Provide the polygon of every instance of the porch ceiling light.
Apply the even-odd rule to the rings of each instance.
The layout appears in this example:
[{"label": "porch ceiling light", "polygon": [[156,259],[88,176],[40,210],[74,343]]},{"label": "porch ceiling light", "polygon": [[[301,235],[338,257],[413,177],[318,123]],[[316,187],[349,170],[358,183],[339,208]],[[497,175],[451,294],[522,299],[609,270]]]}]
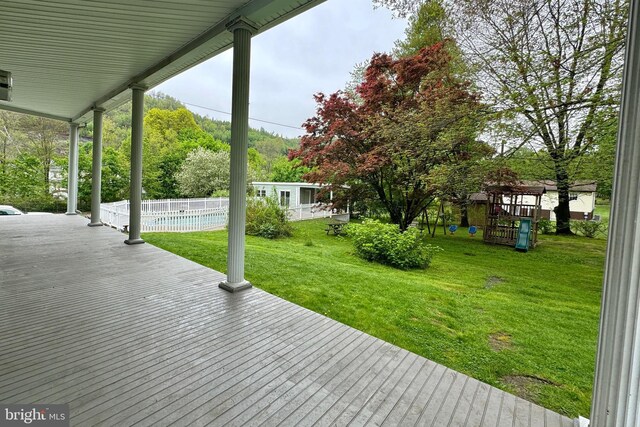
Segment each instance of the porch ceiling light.
[{"label": "porch ceiling light", "polygon": [[7,71],[0,70],[0,101],[11,101],[12,81],[11,73]]}]

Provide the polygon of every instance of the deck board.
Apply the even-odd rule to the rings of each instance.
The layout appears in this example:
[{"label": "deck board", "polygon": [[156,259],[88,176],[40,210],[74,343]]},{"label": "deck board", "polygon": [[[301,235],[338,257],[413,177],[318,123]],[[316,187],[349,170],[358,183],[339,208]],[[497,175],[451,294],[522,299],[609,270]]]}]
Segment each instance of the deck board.
[{"label": "deck board", "polygon": [[124,246],[125,236],[107,227],[89,228],[80,216],[28,216],[0,219],[0,403],[70,403],[72,425],[211,425],[216,426],[301,425],[548,426],[572,426],[571,420],[255,288],[233,295],[216,287],[224,275],[150,245]]}]

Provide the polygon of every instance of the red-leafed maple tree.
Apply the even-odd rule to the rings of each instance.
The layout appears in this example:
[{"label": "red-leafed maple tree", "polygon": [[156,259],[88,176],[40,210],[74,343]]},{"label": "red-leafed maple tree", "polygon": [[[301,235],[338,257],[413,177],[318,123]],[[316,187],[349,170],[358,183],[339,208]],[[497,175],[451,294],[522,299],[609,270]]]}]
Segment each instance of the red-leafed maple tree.
[{"label": "red-leafed maple tree", "polygon": [[[487,145],[477,140],[481,125],[478,96],[470,90],[469,83],[457,77],[450,67],[451,58],[446,49],[445,41],[423,49],[414,56],[396,59],[386,54],[374,54],[365,72],[363,81],[356,88],[354,93],[337,92],[328,96],[321,94],[314,95],[318,105],[317,114],[304,123],[307,134],[302,137],[300,147],[290,153],[290,157],[300,158],[305,165],[314,168],[305,177],[309,182],[327,183],[338,197],[334,202],[339,206],[346,197],[373,200],[385,209],[393,222],[403,230],[437,197],[443,195],[470,177],[461,176],[460,170],[467,174],[480,159],[492,153]],[[347,185],[352,191],[343,191]]]}]

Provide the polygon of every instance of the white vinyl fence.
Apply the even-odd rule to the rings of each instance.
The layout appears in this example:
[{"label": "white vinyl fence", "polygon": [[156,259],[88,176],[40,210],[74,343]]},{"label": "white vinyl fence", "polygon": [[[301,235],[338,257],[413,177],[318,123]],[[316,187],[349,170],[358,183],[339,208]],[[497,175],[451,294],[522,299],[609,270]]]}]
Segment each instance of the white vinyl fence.
[{"label": "white vinyl fence", "polygon": [[[222,228],[227,224],[228,210],[228,198],[203,198],[199,199],[177,199],[155,200],[142,200],[141,232],[168,232],[172,231],[180,232],[212,230]],[[129,201],[101,204],[101,216],[102,222],[119,230],[126,230],[129,223]]]},{"label": "white vinyl fence", "polygon": [[[184,199],[146,200],[142,201],[141,232],[183,232],[212,230],[224,228],[227,224],[229,203],[228,198],[204,198],[200,199]],[[101,204],[101,219],[103,223],[119,230],[126,231],[129,223],[129,200],[110,203]],[[319,204],[309,204],[289,208],[289,218],[293,221],[318,218],[332,217],[332,211],[323,209]]]}]

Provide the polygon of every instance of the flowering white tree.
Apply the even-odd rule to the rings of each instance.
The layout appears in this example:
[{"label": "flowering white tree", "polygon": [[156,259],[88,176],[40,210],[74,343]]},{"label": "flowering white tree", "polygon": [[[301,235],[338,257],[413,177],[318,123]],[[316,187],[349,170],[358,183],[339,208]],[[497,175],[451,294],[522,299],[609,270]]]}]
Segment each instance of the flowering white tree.
[{"label": "flowering white tree", "polygon": [[220,151],[216,152],[200,147],[189,153],[176,176],[176,178],[180,192],[186,196],[191,197],[207,197],[220,190],[228,190],[230,182],[230,156],[228,152],[224,151]]}]

